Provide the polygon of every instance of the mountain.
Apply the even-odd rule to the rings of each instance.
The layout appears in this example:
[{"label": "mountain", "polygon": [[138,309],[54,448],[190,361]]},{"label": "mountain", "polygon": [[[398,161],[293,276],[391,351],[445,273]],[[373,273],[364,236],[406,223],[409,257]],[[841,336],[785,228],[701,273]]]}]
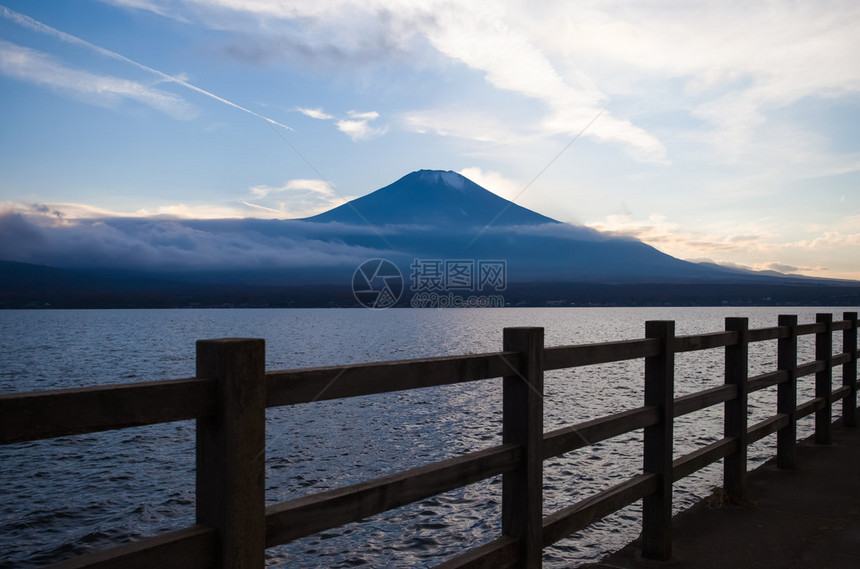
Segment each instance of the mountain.
[{"label": "mountain", "polygon": [[[142,218],[115,218],[73,221],[36,219],[13,213],[0,213],[0,302],[0,307],[245,306],[356,306],[355,275],[362,274],[371,297],[379,277],[376,268],[386,265],[385,283],[393,283],[398,271],[403,277],[401,306],[430,282],[432,292],[468,295],[502,291],[508,305],[626,304],[856,304],[860,299],[860,283],[770,273],[766,274],[680,260],[635,239],[606,234],[584,227],[563,223],[505,200],[455,172],[423,170],[412,173],[381,189],[317,216],[293,220],[228,219],[216,220],[185,220]],[[359,273],[358,268],[374,258],[373,271]],[[484,275],[496,279],[480,283]]]},{"label": "mountain", "polygon": [[487,190],[458,173],[451,171],[420,170],[411,173],[385,187],[321,214],[305,219],[317,223],[334,222],[353,225],[367,224],[381,227],[392,224],[411,224],[442,229],[469,227],[530,225],[545,224],[556,224],[560,222],[522,207]]},{"label": "mountain", "polygon": [[676,259],[632,238],[610,236],[585,227],[566,224],[532,211],[500,197],[454,171],[420,170],[409,174],[379,190],[306,220],[310,222],[376,228],[379,234],[362,239],[353,238],[350,242],[369,246],[380,245],[389,251],[387,257],[407,270],[412,259],[502,259],[507,262],[508,278],[513,282],[573,281],[578,282],[672,282],[746,280],[750,275],[733,269],[696,264]]}]

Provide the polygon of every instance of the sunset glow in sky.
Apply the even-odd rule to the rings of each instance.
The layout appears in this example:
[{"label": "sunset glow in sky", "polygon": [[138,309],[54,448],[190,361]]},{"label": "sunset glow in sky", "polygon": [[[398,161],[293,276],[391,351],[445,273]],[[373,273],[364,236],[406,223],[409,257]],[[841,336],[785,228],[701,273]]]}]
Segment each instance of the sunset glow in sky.
[{"label": "sunset glow in sky", "polygon": [[497,194],[561,221],[632,235],[676,257],[828,277],[860,278],[860,1],[552,1],[452,2],[428,0],[313,1],[241,0],[80,0],[73,2],[0,0],[0,213],[20,212],[51,223],[73,223],[77,217],[137,216],[297,218],[315,214],[373,191],[417,169],[455,170]]}]

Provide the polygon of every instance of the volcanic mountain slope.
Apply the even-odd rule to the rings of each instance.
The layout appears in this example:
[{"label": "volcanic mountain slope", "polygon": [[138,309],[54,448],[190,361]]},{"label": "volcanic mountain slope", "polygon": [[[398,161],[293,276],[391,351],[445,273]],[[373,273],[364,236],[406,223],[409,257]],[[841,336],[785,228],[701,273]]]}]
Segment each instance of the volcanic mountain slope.
[{"label": "volcanic mountain slope", "polygon": [[460,174],[450,171],[420,170],[409,174],[387,186],[329,211],[306,219],[315,222],[337,222],[347,224],[369,224],[377,226],[411,224],[448,230],[452,228],[496,226],[555,224],[559,222],[511,202],[487,190]]},{"label": "volcanic mountain slope", "polygon": [[743,279],[749,275],[700,265],[676,259],[632,238],[610,236],[587,228],[563,223],[520,206],[496,195],[457,173],[450,171],[421,170],[407,175],[392,184],[365,196],[306,220],[315,223],[326,223],[375,228],[377,236],[358,240],[364,246],[381,245],[397,263],[418,257],[436,259],[501,259],[507,262],[511,280],[523,282],[572,280],[580,282],[681,281]]},{"label": "volcanic mountain slope", "polygon": [[[170,306],[202,304],[275,305],[302,306],[348,305],[352,298],[351,285],[357,267],[369,259],[386,259],[397,265],[409,288],[416,262],[504,262],[506,284],[533,304],[560,297],[594,296],[593,302],[613,302],[621,287],[626,287],[622,302],[647,303],[659,296],[661,304],[679,302],[682,294],[695,304],[726,298],[727,286],[746,287],[735,296],[751,303],[764,298],[786,298],[778,301],[808,304],[819,297],[841,305],[840,285],[857,288],[858,283],[743,271],[679,260],[639,241],[560,222],[505,200],[453,171],[418,170],[387,186],[315,217],[290,220],[262,220],[258,219],[186,220],[145,218],[109,218],[57,223],[12,213],[0,214],[0,260],[14,262],[0,265],[0,306],[23,306],[61,300],[68,306]],[[777,287],[803,289],[802,294],[777,295]],[[834,289],[816,296],[816,286]],[[48,267],[72,271],[62,274]],[[116,301],[103,302],[113,294]]]}]

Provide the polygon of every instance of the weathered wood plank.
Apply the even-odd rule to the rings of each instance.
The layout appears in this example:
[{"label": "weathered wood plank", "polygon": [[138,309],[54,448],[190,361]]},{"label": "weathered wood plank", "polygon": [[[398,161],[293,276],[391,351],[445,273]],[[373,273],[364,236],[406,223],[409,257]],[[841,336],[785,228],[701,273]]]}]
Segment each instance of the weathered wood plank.
[{"label": "weathered wood plank", "polygon": [[797,430],[796,425],[797,417],[797,336],[796,331],[798,320],[797,315],[779,315],[779,325],[788,329],[788,335],[778,340],[777,353],[777,363],[778,369],[787,373],[789,381],[779,384],[777,396],[777,413],[787,415],[787,425],[777,433],[777,467],[783,469],[792,469],[796,467]]},{"label": "weathered wood plank", "polygon": [[779,326],[766,328],[754,329],[749,329],[749,343],[755,342],[766,341],[782,338],[787,332],[785,329]]},{"label": "weathered wood plank", "polygon": [[659,341],[660,349],[656,355],[645,359],[645,378],[644,401],[646,406],[658,406],[659,422],[645,428],[643,439],[643,473],[657,475],[657,489],[643,498],[642,531],[642,555],[647,558],[662,560],[670,558],[672,549],[671,527],[672,505],[672,484],[671,473],[673,453],[674,385],[674,347],[675,321],[647,321],[646,326],[646,337]]},{"label": "weathered wood plank", "polygon": [[521,450],[517,445],[502,445],[342,488],[322,492],[266,507],[266,548],[289,542],[298,538],[360,520],[372,515],[423,499],[497,475],[514,470],[520,464]]},{"label": "weathered wood plank", "polygon": [[657,343],[650,339],[631,340],[545,348],[544,354],[544,364],[546,370],[576,367],[642,358],[654,355],[659,348]]},{"label": "weathered wood plank", "polygon": [[207,379],[181,379],[19,393],[0,395],[0,444],[4,444],[109,430],[190,419],[213,413],[215,408],[215,383]]},{"label": "weathered wood plank", "polygon": [[817,397],[797,406],[796,416],[798,420],[812,414],[825,407],[826,403],[825,399],[822,397]]},{"label": "weathered wood plank", "polygon": [[843,319],[848,325],[843,332],[842,351],[850,357],[843,363],[842,374],[842,385],[849,387],[849,392],[844,399],[842,407],[842,420],[844,427],[856,427],[857,389],[857,361],[856,357],[858,333],[857,329],[858,323],[858,312],[843,312]]},{"label": "weathered wood plank", "polygon": [[815,335],[815,355],[816,361],[825,362],[825,368],[815,373],[815,398],[824,398],[825,406],[816,411],[815,422],[815,432],[814,436],[816,444],[830,444],[831,438],[832,403],[831,397],[832,387],[832,368],[830,363],[832,355],[832,347],[833,343],[832,332],[833,315],[829,313],[817,313],[815,322],[824,325],[824,329]]},{"label": "weathered wood plank", "polygon": [[845,364],[851,361],[851,353],[842,353],[840,354],[833,355],[830,361],[831,365],[834,367]]},{"label": "weathered wood plank", "polygon": [[547,547],[585,528],[608,515],[652,494],[659,488],[659,477],[653,473],[647,473],[638,475],[622,483],[600,492],[573,505],[561,509],[543,518],[543,546]]},{"label": "weathered wood plank", "polygon": [[262,569],[265,565],[265,399],[265,341],[261,339],[236,339],[202,340],[197,342],[196,375],[214,379],[218,386],[218,404],[215,414],[197,419],[196,440],[196,522],[214,528],[218,537],[218,569]]},{"label": "weathered wood plank", "polygon": [[825,331],[827,329],[823,323],[810,323],[808,324],[802,324],[797,326],[797,332],[798,336],[814,334],[820,333]]},{"label": "weathered wood plank", "polygon": [[497,353],[420,359],[278,371],[267,372],[267,407],[271,407],[413,389],[456,384],[498,377],[521,371],[522,359],[518,353]]},{"label": "weathered wood plank", "polygon": [[798,378],[820,372],[826,368],[826,361],[814,361],[803,364],[797,366],[797,376]]},{"label": "weathered wood plank", "polygon": [[733,385],[721,385],[716,387],[679,397],[675,399],[674,406],[674,415],[676,418],[687,414],[695,412],[732,399],[737,396],[737,387]]},{"label": "weathered wood plank", "polygon": [[749,427],[747,436],[748,444],[752,444],[765,437],[776,432],[788,425],[789,419],[787,415],[783,414],[778,414],[767,419],[761,421]]},{"label": "weathered wood plank", "polygon": [[833,390],[831,398],[832,402],[834,402],[850,396],[851,392],[850,386],[842,386]]},{"label": "weathered wood plank", "polygon": [[839,330],[849,330],[852,326],[852,322],[846,318],[845,320],[833,321],[832,328],[834,331]]},{"label": "weathered wood plank", "polygon": [[789,380],[789,374],[784,370],[779,370],[762,374],[761,374],[748,379],[748,393],[750,393],[765,389]]},{"label": "weathered wood plank", "polygon": [[209,527],[197,525],[191,527],[137,540],[105,550],[82,555],[66,560],[45,566],[41,569],[215,569],[216,562],[217,539],[215,530]]},{"label": "weathered wood plank", "polygon": [[736,439],[724,438],[678,458],[673,461],[672,473],[673,481],[677,481],[697,471],[714,462],[723,458],[736,451],[737,447],[737,443]]},{"label": "weathered wood plank", "polygon": [[723,464],[724,489],[731,499],[740,502],[746,502],[748,489],[747,478],[747,432],[748,410],[748,367],[749,363],[748,352],[748,317],[730,317],[725,320],[726,329],[737,332],[739,337],[738,344],[725,348],[725,383],[737,386],[737,397],[724,403],[724,437],[737,439],[737,446],[734,452],[725,457]]},{"label": "weathered wood plank", "polygon": [[564,427],[544,434],[543,451],[544,460],[591,445],[604,440],[642,428],[656,424],[659,420],[659,409],[655,406],[649,406],[630,410],[603,417],[568,427]]},{"label": "weathered wood plank", "polygon": [[721,331],[717,332],[695,335],[677,336],[674,340],[674,349],[676,353],[681,352],[695,351],[727,346],[737,342],[737,335],[732,332]]},{"label": "weathered wood plank", "polygon": [[544,354],[544,328],[504,328],[504,350],[522,352],[524,360],[522,372],[514,375],[506,375],[503,380],[503,443],[518,445],[521,450],[522,458],[517,469],[504,473],[502,480],[502,534],[519,540],[520,549],[519,556],[521,569],[540,569],[542,557],[541,528],[543,476],[543,442]]},{"label": "weathered wood plank", "polygon": [[517,566],[519,559],[519,540],[509,536],[504,536],[491,542],[472,549],[454,558],[435,566],[434,569],[504,569]]}]

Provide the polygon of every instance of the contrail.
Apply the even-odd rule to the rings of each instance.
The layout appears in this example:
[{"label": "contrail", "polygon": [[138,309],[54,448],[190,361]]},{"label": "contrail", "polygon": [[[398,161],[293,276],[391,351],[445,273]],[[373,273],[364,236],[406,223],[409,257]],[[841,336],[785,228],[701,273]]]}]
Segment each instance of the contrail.
[{"label": "contrail", "polygon": [[247,206],[276,213],[284,213],[280,211],[280,210],[261,205],[246,201],[241,200],[240,204],[241,203]]},{"label": "contrail", "polygon": [[[51,27],[27,16],[16,12],[4,6],[0,6],[0,15],[9,21],[37,32],[54,37],[64,42],[90,50],[98,54],[129,64],[153,74],[169,82],[175,83],[193,91],[254,116],[267,122],[275,133],[286,143],[288,147],[302,159],[320,178],[328,186],[370,227],[374,230],[382,241],[391,248],[391,245],[384,235],[351,204],[311,163],[275,126],[281,127],[290,131],[295,130],[288,126],[209,92],[183,80],[169,75],[128,58],[122,55]],[[247,205],[269,209],[255,204],[248,203]]]},{"label": "contrail", "polygon": [[605,109],[601,109],[565,146],[565,147],[552,158],[520,191],[495,217],[480,230],[466,246],[466,250],[473,245],[510,207],[559,157],[598,119]]},{"label": "contrail", "polygon": [[75,36],[63,32],[24,15],[11,10],[4,6],[0,6],[0,15],[12,22],[40,33],[54,37],[64,42],[88,49],[101,55],[130,64],[138,68],[153,74],[165,80],[179,85],[261,119],[272,125],[278,126],[288,130],[294,129],[270,118],[218,96],[181,79],[167,74],[130,59],[120,54],[93,44]]}]

